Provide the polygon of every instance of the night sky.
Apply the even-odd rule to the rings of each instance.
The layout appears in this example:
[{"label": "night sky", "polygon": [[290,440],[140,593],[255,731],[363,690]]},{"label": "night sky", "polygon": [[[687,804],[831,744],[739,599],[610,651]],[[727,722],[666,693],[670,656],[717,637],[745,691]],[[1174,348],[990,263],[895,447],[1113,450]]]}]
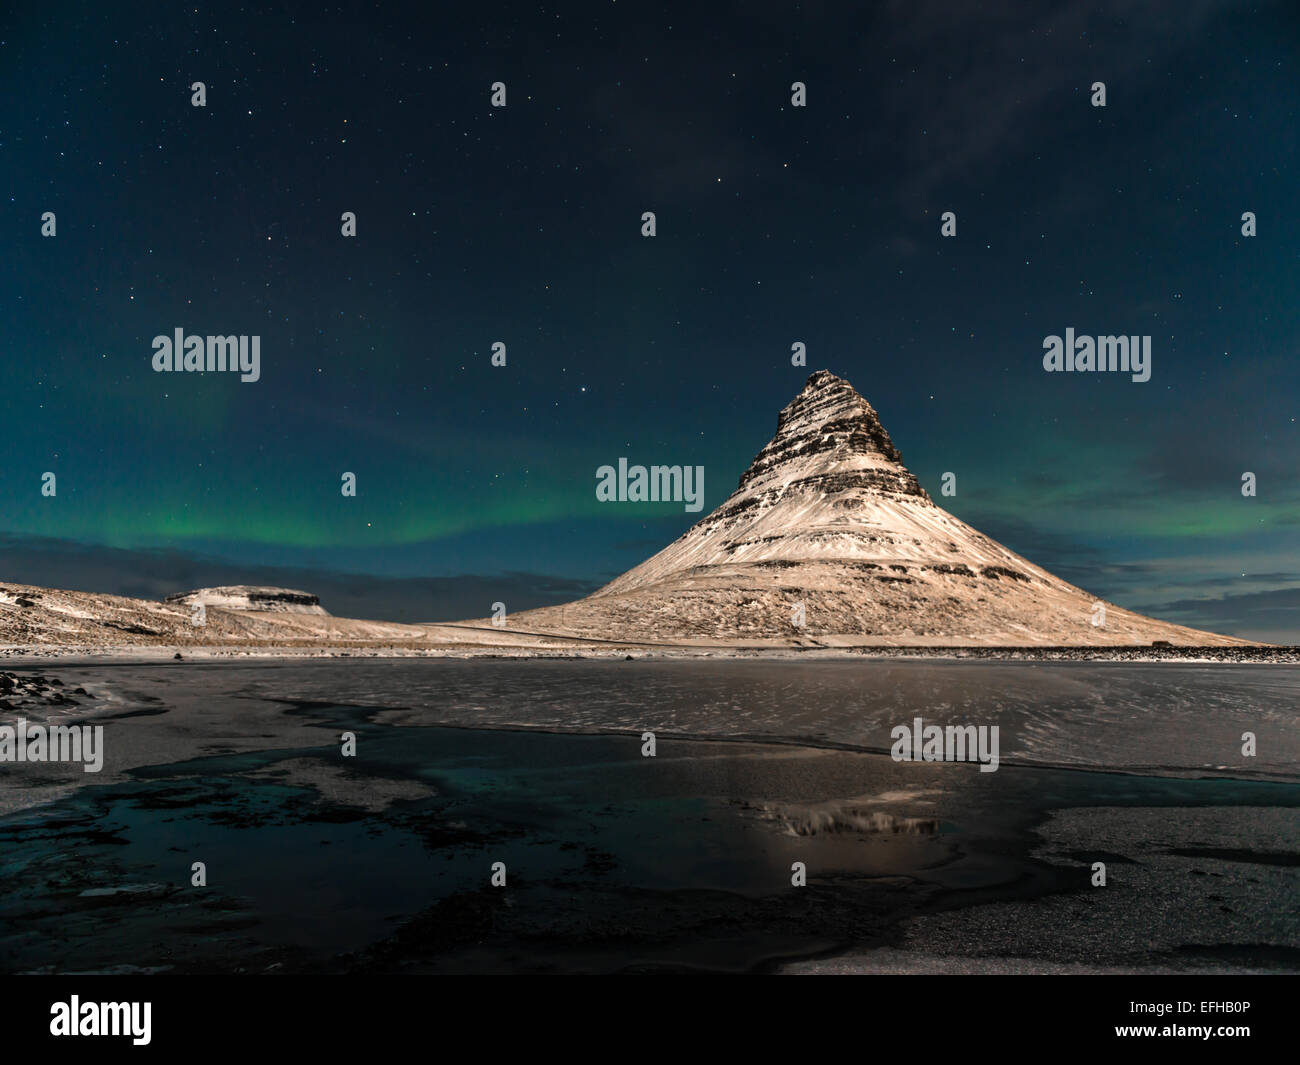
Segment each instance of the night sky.
[{"label": "night sky", "polygon": [[[306,17],[259,6],[44,4],[0,17],[0,394],[0,580],[155,597],[209,583],[279,583],[316,592],[333,613],[416,621],[485,615],[498,598],[513,610],[579,596],[663,547],[699,517],[675,503],[598,503],[595,469],[619,460],[705,467],[705,513],[724,499],[813,369],[845,376],[875,407],[909,466],[941,506],[1089,592],[1161,618],[1261,639],[1300,644],[1300,206],[1297,202],[1300,15],[1294,3],[723,3],[656,6],[621,1],[594,5],[346,4]],[[1043,372],[1043,338],[1070,328],[1081,334],[1151,334],[1152,378]],[[185,332],[261,336],[261,377],[152,371],[152,339]],[[940,236],[942,212],[956,212],[957,236]],[[944,471],[957,474],[957,496],[939,496]],[[356,238],[340,234],[342,212],[356,212]],[[358,475],[355,499],[339,492],[344,471]],[[790,105],[794,81],[807,84],[807,107]],[[807,367],[791,366],[793,342],[807,344]],[[207,107],[191,106],[193,82],[205,82]],[[41,495],[43,472],[57,474],[57,496]],[[507,344],[507,366],[490,365],[495,341]],[[1257,475],[1257,497],[1242,497],[1244,471]],[[641,236],[644,211],[656,212],[657,235]],[[1244,211],[1256,213],[1258,236],[1242,236]],[[1093,82],[1106,83],[1106,107],[1091,105]]]}]

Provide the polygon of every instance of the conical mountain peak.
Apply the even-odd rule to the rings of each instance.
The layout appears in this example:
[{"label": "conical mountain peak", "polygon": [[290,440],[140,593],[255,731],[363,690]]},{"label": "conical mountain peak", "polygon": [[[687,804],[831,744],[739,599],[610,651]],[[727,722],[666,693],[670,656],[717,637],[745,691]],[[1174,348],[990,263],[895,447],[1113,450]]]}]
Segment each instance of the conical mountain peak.
[{"label": "conical mountain peak", "polygon": [[848,382],[823,369],[810,375],[802,391],[779,413],[776,435],[754,460],[739,480],[738,491],[763,483],[780,481],[787,491],[846,491],[854,488],[869,492],[916,497],[928,501],[928,497],[904,463],[873,407]]},{"label": "conical mountain peak", "polygon": [[518,613],[515,623],[538,632],[573,632],[585,638],[609,639],[821,643],[826,646],[974,643],[1007,645],[1169,642],[1230,643],[1234,641],[1110,608],[1104,627],[1097,625],[1094,598],[1009,550],[934,504],[907,468],[872,406],[846,381],[823,369],[813,374],[779,416],[775,435],[754,459],[727,500],[666,548],[578,603]]}]

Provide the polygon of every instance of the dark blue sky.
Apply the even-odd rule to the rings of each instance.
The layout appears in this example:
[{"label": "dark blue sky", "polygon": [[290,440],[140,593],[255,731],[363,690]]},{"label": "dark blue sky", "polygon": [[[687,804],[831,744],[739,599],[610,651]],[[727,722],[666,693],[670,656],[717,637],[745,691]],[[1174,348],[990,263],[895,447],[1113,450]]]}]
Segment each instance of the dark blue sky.
[{"label": "dark blue sky", "polygon": [[[1300,642],[1300,375],[1296,355],[1300,237],[1296,208],[1299,15],[1293,4],[1192,3],[871,4],[562,5],[455,11],[428,4],[343,5],[310,17],[257,6],[52,4],[0,19],[0,301],[5,357],[0,363],[0,579],[156,596],[204,582],[276,581],[311,588],[336,612],[418,619],[483,614],[497,598],[515,609],[574,596],[655,552],[694,520],[679,504],[597,503],[595,469],[618,460],[704,466],[706,510],[723,500],[811,370],[825,367],[851,381],[877,409],[908,464],[942,505],[1032,560],[1100,595],[1164,618],[1266,639]],[[261,377],[153,373],[151,340],[176,330],[261,336]],[[1152,336],[1152,378],[1043,372],[1042,339],[1065,332]],[[957,473],[957,496],[938,497],[942,472]],[[791,82],[806,82],[808,107],[791,107]],[[940,237],[940,214],[957,213],[957,237]],[[358,474],[357,498],[340,496],[342,472]],[[808,345],[808,367],[790,366],[792,342]],[[357,213],[357,237],[340,235],[341,212]],[[1092,82],[1106,82],[1107,107],[1090,106]],[[489,364],[493,341],[507,344],[507,367]],[[206,83],[207,107],[190,106],[192,82]],[[1242,212],[1256,212],[1258,236],[1241,236]],[[489,106],[494,81],[506,83],[507,107]],[[1241,496],[1242,472],[1257,474],[1258,496]],[[42,212],[56,212],[57,236],[41,237]],[[657,236],[641,237],[642,212],[656,212]],[[57,473],[57,496],[40,495],[44,471]]]}]

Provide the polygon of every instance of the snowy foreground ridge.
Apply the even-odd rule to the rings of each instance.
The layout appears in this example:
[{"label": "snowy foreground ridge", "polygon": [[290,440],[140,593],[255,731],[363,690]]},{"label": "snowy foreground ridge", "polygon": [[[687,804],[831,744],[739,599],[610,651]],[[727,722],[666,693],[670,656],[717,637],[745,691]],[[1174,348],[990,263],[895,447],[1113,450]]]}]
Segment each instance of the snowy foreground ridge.
[{"label": "snowy foreground ridge", "polygon": [[283,649],[371,648],[380,653],[599,653],[623,646],[716,648],[991,647],[1244,646],[1248,642],[1158,621],[1098,600],[1019,556],[937,506],[906,467],[871,405],[844,380],[819,370],[780,414],[775,435],[753,460],[730,497],[672,544],[586,598],[570,604],[509,614],[506,619],[411,625],[330,617],[310,592],[245,586],[201,589],[160,602],[0,583],[0,646],[11,648],[242,648],[263,653]]}]

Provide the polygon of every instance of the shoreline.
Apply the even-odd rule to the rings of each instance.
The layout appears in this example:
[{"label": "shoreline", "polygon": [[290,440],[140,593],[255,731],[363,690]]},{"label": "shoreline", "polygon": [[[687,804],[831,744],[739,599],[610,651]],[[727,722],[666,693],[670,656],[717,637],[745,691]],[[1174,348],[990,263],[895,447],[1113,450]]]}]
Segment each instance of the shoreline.
[{"label": "shoreline", "polygon": [[127,645],[103,647],[80,645],[0,645],[0,660],[17,668],[57,660],[67,664],[155,664],[180,661],[296,661],[354,659],[434,659],[467,660],[481,659],[595,661],[626,660],[765,660],[836,661],[895,660],[1124,663],[1141,664],[1285,665],[1300,664],[1300,646],[1243,645],[1154,648],[1147,646],[986,646],[982,645],[810,647],[791,646],[614,644],[598,647],[579,647],[474,644],[457,647],[416,647],[391,644],[346,643],[326,645]]}]

